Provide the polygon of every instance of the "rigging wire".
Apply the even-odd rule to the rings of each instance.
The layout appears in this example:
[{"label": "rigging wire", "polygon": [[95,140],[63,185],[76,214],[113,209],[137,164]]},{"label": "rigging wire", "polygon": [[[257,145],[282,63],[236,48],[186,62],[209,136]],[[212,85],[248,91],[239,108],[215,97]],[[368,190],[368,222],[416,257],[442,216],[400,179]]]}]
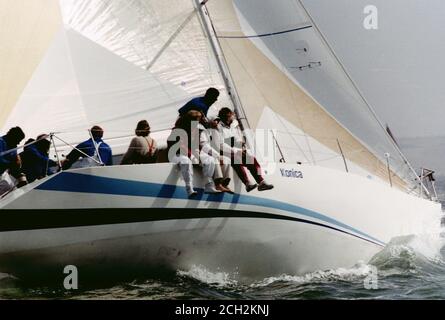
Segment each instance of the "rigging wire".
[{"label": "rigging wire", "polygon": [[394,142],[393,140],[388,134],[385,127],[379,118],[376,112],[365,97],[358,86],[353,79],[349,74],[346,68],[336,54],[332,47],[327,40],[327,39],[321,31],[312,16],[307,9],[301,0],[297,0],[297,2],[305,13],[311,22],[314,28],[322,41],[327,47],[337,63],[361,98],[372,115],[379,125],[385,132],[385,136],[393,146],[402,158],[405,163],[413,173],[420,185],[426,192],[428,195],[430,194],[426,187],[421,180],[417,174],[415,170],[411,165],[406,157],[400,149]]}]

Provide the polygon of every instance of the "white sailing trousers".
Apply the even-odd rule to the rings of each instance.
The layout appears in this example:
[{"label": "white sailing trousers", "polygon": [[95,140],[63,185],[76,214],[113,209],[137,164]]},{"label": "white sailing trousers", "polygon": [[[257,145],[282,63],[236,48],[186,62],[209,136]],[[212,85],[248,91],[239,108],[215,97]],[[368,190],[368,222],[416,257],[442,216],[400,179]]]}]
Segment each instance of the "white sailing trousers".
[{"label": "white sailing trousers", "polygon": [[[191,159],[186,156],[182,155],[176,155],[172,160],[173,163],[178,164],[182,175],[186,185],[193,188],[193,163]],[[201,160],[201,165],[206,184],[208,183],[212,183],[214,174],[215,173],[216,163],[214,158],[201,152],[200,156]]]}]

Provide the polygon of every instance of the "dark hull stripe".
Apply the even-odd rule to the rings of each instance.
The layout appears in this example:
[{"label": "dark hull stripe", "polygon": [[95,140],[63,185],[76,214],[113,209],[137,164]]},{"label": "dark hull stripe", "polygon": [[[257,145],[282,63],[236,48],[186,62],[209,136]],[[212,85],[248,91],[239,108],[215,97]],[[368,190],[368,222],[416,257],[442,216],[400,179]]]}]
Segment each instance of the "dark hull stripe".
[{"label": "dark hull stripe", "polygon": [[174,220],[197,219],[228,218],[266,219],[297,222],[314,225],[325,228],[337,231],[377,245],[382,246],[381,244],[365,238],[328,225],[308,220],[279,215],[255,212],[243,211],[233,211],[213,209],[187,209],[183,208],[177,209],[165,208],[161,209],[153,208],[150,209],[142,208],[136,209],[99,209],[45,210],[2,210],[0,217],[0,232],[55,229],[79,227],[111,225],[133,223]]},{"label": "dark hull stripe", "polygon": [[[63,172],[55,176],[46,182],[36,188],[37,190],[66,192],[85,193],[93,195],[98,194],[145,197],[168,199],[188,200],[188,196],[185,187],[176,185],[153,183],[119,179],[67,172]],[[275,209],[308,217],[311,221],[312,219],[320,220],[324,224],[334,225],[336,229],[344,229],[348,233],[352,233],[356,234],[362,238],[366,238],[381,245],[385,245],[385,243],[351,226],[336,220],[326,215],[288,203],[267,198],[241,194],[233,194],[205,195],[202,190],[198,189],[199,195],[193,200],[217,203],[235,204],[256,206]],[[294,196],[298,197],[298,193]]]}]

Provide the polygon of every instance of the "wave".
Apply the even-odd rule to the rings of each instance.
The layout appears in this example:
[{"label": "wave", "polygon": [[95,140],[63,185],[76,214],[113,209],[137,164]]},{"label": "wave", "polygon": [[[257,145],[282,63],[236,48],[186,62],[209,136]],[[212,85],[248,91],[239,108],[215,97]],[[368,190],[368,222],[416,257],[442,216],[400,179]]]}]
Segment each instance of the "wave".
[{"label": "wave", "polygon": [[[445,269],[445,262],[443,252],[442,252],[445,247],[445,232],[432,234],[415,236],[407,236],[394,239],[380,252],[367,263],[359,262],[351,268],[341,268],[329,270],[322,270],[302,275],[289,275],[285,274],[271,277],[252,283],[247,287],[252,288],[260,288],[272,286],[279,283],[284,283],[292,285],[323,284],[339,282],[348,282],[352,284],[362,284],[365,279],[373,273],[377,272],[378,277],[384,279],[387,277],[398,276],[412,275],[424,273],[443,272]],[[190,270],[186,271],[181,270],[176,273],[180,276],[192,279],[208,285],[226,288],[231,288],[236,287],[241,288],[246,286],[238,282],[237,275],[225,272],[214,272],[210,271],[203,266],[193,266]]]},{"label": "wave", "polygon": [[359,280],[364,278],[368,276],[372,271],[372,266],[359,261],[354,267],[350,268],[340,268],[333,270],[322,271],[318,271],[306,274],[301,276],[285,275],[274,277],[267,278],[259,282],[252,284],[251,287],[266,287],[279,282],[283,282],[302,285],[312,283],[310,284],[337,281],[346,281],[350,282]]},{"label": "wave", "polygon": [[198,281],[208,285],[223,287],[229,287],[238,285],[238,281],[235,279],[237,275],[236,273],[231,274],[226,272],[212,272],[207,269],[203,266],[199,266],[193,265],[189,271],[178,270],[177,272],[178,276],[183,277],[191,278]]}]

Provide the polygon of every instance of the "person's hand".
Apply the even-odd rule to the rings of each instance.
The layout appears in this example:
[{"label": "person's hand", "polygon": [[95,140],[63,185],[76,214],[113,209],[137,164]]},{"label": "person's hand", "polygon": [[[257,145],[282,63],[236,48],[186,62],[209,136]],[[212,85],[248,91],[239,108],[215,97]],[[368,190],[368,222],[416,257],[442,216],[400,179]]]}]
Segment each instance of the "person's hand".
[{"label": "person's hand", "polygon": [[54,171],[54,173],[57,173],[62,171],[63,167],[63,163],[62,162],[59,166],[59,163],[57,163],[56,168]]},{"label": "person's hand", "polygon": [[63,170],[69,169],[68,168],[68,167],[70,163],[68,159],[63,159],[65,160],[61,160],[60,163],[60,170],[64,169]]},{"label": "person's hand", "polygon": [[190,159],[194,165],[199,164],[200,160],[199,162],[199,158],[198,158],[192,153],[189,158],[190,158]]},{"label": "person's hand", "polygon": [[12,160],[9,165],[9,170],[12,171],[19,171],[21,168],[21,161],[19,156],[15,157],[17,158],[12,159]]},{"label": "person's hand", "polygon": [[210,128],[215,129],[217,129],[218,125],[218,121],[214,120],[210,121],[209,120],[209,124]]}]

